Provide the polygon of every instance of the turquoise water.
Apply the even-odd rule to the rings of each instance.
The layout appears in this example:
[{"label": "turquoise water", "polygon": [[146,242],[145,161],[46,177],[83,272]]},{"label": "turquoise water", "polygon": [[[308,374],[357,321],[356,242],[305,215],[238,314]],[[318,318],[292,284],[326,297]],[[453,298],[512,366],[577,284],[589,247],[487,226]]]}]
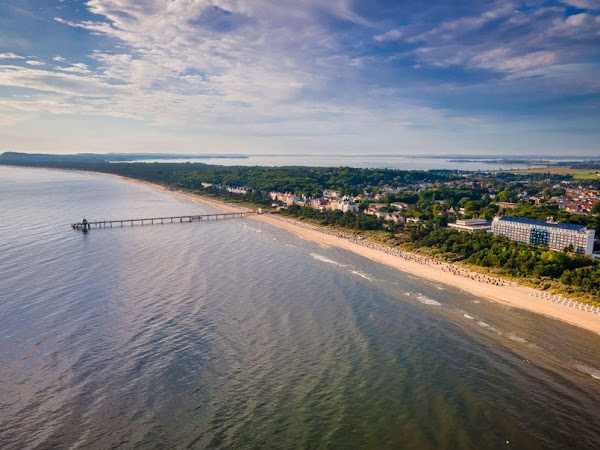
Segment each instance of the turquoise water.
[{"label": "turquoise water", "polygon": [[0,167],[0,448],[333,448],[600,448],[600,336],[543,317],[510,308],[382,266],[341,249],[323,247],[251,219],[94,230],[86,234],[69,229],[69,223],[85,217],[94,220],[215,212],[212,208],[145,187],[98,175]]}]

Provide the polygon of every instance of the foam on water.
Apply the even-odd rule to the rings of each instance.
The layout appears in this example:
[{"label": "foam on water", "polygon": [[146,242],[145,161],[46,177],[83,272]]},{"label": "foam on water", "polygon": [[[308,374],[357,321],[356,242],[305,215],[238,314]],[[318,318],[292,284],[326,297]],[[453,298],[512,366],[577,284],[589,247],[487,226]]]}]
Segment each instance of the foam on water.
[{"label": "foam on water", "polygon": [[340,267],[346,267],[347,265],[338,262],[330,259],[322,255],[315,253],[311,253],[311,256],[316,259],[323,262],[334,265]]},{"label": "foam on water", "polygon": [[513,333],[510,333],[506,336],[511,340],[512,340],[516,342],[522,343],[524,344],[528,342],[523,338]]},{"label": "foam on water", "polygon": [[441,306],[441,303],[424,295],[420,294],[419,293],[416,297],[417,300],[422,303],[426,305],[435,306]]},{"label": "foam on water", "polygon": [[597,380],[600,380],[600,369],[597,369],[581,363],[576,363],[574,366],[577,370],[588,375]]},{"label": "foam on water", "polygon": [[359,271],[353,270],[350,271],[350,272],[363,278],[370,281],[375,281],[367,274],[363,273]]}]

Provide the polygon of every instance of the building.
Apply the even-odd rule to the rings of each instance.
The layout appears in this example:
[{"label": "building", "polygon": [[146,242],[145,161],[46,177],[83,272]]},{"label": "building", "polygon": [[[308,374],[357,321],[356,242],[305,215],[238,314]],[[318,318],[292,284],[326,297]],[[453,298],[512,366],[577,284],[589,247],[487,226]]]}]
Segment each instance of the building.
[{"label": "building", "polygon": [[515,203],[510,202],[506,202],[499,201],[495,203],[501,208],[510,209],[516,209],[518,205]]},{"label": "building", "polygon": [[339,191],[327,189],[324,189],[323,191],[323,195],[324,197],[337,198],[341,197],[341,193]]},{"label": "building", "polygon": [[246,194],[247,192],[247,188],[241,187],[233,187],[227,186],[226,189],[229,192],[237,194]]},{"label": "building", "polygon": [[343,211],[344,212],[358,212],[358,206],[354,201],[348,200],[344,200],[339,202],[338,203],[338,209]]},{"label": "building", "polygon": [[463,220],[457,220],[456,223],[450,223],[447,225],[451,228],[457,229],[459,231],[465,231],[469,232],[480,231],[487,231],[491,230],[492,226],[487,220],[483,219],[467,219]]},{"label": "building", "polygon": [[561,251],[572,245],[575,252],[587,255],[591,255],[593,251],[594,238],[595,232],[582,225],[566,223],[546,222],[532,219],[517,217],[502,217],[495,218],[492,224],[492,232],[496,235],[505,236],[512,240],[528,244],[540,244],[547,245],[551,250]]},{"label": "building", "polygon": [[318,210],[322,210],[327,209],[329,205],[329,201],[325,199],[321,198],[316,198],[318,199],[312,199],[310,203],[312,208]]},{"label": "building", "polygon": [[407,203],[403,202],[393,202],[389,205],[392,207],[397,210],[409,209],[409,205]]}]

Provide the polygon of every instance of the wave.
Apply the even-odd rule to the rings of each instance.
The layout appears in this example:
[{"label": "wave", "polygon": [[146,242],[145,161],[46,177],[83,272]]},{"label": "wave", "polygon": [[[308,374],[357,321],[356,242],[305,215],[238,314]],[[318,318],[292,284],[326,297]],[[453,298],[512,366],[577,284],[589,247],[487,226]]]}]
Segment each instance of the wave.
[{"label": "wave", "polygon": [[495,333],[499,335],[503,335],[503,332],[499,331],[499,330],[492,326],[487,323],[480,320],[476,322],[479,326],[485,329]]},{"label": "wave", "polygon": [[574,366],[577,370],[590,376],[595,379],[600,380],[600,369],[597,369],[586,365],[581,363],[576,363]]},{"label": "wave", "polygon": [[474,317],[469,315],[470,314],[466,314],[465,312],[464,317],[470,320],[474,320]]},{"label": "wave", "polygon": [[247,225],[248,224],[244,224],[242,225],[250,231],[252,231],[256,233],[262,233],[262,230],[260,229],[255,228]]},{"label": "wave", "polygon": [[346,267],[346,265],[340,263],[330,259],[322,255],[317,254],[315,253],[311,253],[311,256],[316,259],[320,261],[340,267]]},{"label": "wave", "polygon": [[350,272],[363,278],[370,281],[374,281],[369,275],[358,271],[352,270]]},{"label": "wave", "polygon": [[441,306],[441,303],[435,300],[425,296],[421,294],[420,294],[416,296],[416,297],[418,301],[424,304],[434,306]]},{"label": "wave", "polygon": [[508,338],[516,342],[523,343],[523,344],[527,343],[527,340],[519,336],[512,333],[511,333],[507,335]]}]

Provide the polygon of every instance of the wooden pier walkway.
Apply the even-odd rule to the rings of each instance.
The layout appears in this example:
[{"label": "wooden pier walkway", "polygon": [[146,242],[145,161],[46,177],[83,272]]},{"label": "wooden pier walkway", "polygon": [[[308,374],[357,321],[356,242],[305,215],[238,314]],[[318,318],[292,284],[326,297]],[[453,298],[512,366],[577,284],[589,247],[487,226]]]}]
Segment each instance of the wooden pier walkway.
[{"label": "wooden pier walkway", "polygon": [[236,213],[222,213],[199,215],[192,215],[133,219],[127,219],[96,221],[88,221],[84,219],[80,222],[72,223],[71,226],[73,229],[85,231],[95,228],[111,228],[117,226],[149,225],[171,223],[186,223],[198,221],[204,221],[228,219],[238,218],[242,218],[247,215],[260,213],[258,211],[247,211]]}]

